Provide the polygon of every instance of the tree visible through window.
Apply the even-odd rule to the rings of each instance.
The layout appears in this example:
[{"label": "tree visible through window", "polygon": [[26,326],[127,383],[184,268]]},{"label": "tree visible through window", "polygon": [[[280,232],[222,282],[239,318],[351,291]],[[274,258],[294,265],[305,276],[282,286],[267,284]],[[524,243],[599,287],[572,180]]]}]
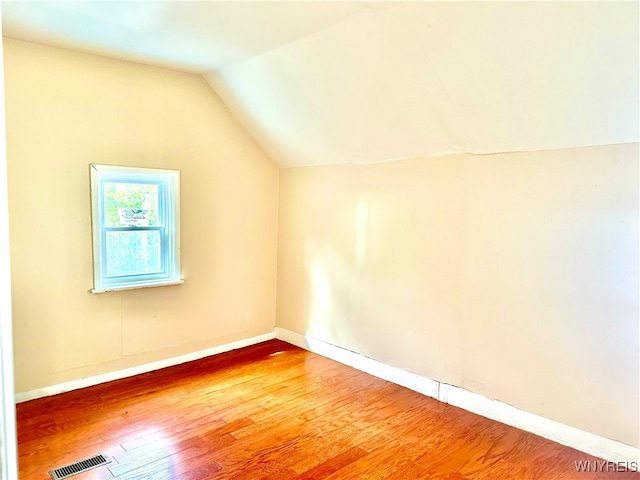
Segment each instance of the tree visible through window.
[{"label": "tree visible through window", "polygon": [[94,248],[94,292],[175,283],[181,283],[179,271],[179,171],[97,165],[91,165]]}]

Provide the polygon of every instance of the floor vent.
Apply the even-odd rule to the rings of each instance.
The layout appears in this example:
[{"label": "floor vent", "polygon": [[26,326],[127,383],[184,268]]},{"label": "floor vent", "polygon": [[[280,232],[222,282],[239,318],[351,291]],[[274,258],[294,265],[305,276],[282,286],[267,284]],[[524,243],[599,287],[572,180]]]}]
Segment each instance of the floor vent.
[{"label": "floor vent", "polygon": [[76,462],[72,464],[49,471],[49,474],[52,480],[62,480],[89,470],[95,468],[111,463],[111,461],[107,455],[103,454],[100,454],[90,458]]}]

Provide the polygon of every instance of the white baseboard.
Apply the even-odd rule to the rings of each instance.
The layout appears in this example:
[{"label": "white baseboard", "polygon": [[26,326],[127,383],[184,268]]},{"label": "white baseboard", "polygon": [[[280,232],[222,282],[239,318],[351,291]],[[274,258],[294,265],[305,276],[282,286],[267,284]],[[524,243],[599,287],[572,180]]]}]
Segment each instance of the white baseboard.
[{"label": "white baseboard", "polygon": [[80,379],[60,384],[15,394],[15,402],[17,403],[62,393],[111,381],[133,376],[176,365],[256,344],[276,338],[274,332],[269,333],[190,353],[175,357],[117,371]]},{"label": "white baseboard", "polygon": [[406,371],[383,363],[331,344],[278,327],[275,327],[276,338],[321,355],[388,381],[405,387],[433,398],[438,398],[439,382]]},{"label": "white baseboard", "polygon": [[428,396],[483,416],[540,436],[600,458],[613,462],[640,462],[640,448],[632,446],[588,432],[530,413],[496,400],[492,400],[459,387],[443,383],[391,366],[337,346],[282,328],[276,327],[274,332],[143,365],[16,394],[14,399],[17,403],[70,391],[161,369],[259,343],[276,338],[313,352]]},{"label": "white baseboard", "polygon": [[537,435],[611,462],[640,462],[640,448],[632,446],[572,427],[525,411],[496,400],[492,400],[462,388],[436,381],[383,363],[334,345],[277,326],[275,332],[276,338],[350,366],[370,374],[466,410]]}]

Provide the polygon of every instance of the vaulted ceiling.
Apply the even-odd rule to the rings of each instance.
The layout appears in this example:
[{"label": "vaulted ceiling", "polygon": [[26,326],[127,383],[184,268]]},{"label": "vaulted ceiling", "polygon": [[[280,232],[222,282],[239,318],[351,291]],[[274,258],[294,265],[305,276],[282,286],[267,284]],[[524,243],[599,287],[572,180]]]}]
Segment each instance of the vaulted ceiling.
[{"label": "vaulted ceiling", "polygon": [[640,141],[639,114],[639,2],[266,2],[173,2],[2,2],[3,32],[6,36],[202,74],[256,141],[283,167],[318,164],[367,163],[452,152],[493,153],[565,148]]}]

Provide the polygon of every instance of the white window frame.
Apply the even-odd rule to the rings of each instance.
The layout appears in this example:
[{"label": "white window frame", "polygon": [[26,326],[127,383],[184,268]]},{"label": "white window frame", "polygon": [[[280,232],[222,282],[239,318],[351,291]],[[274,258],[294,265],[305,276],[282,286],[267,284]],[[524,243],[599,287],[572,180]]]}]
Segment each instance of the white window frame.
[{"label": "white window frame", "polygon": [[[180,172],[175,170],[90,164],[91,188],[94,286],[92,293],[180,284],[184,283],[180,276]],[[160,232],[161,266],[161,273],[118,276],[106,276],[106,232],[114,230],[148,230],[152,229]],[[158,210],[161,217],[161,226],[151,227],[109,227],[104,225],[104,191],[103,186],[105,182],[136,183],[147,183],[159,185]]]}]

